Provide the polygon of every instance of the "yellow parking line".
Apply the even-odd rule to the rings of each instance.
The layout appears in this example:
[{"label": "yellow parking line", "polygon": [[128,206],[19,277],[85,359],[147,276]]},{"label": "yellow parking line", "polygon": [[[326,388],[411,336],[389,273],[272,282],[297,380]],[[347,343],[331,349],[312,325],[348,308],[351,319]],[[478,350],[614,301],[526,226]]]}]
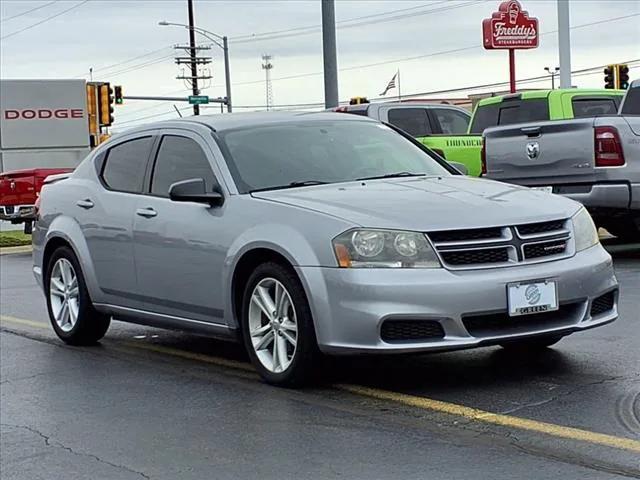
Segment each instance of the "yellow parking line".
[{"label": "yellow parking line", "polygon": [[435,400],[427,398],[355,385],[334,385],[334,387],[351,393],[376,399],[388,401],[465,418],[474,421],[535,432],[566,439],[591,443],[640,453],[640,441],[564,426],[506,415],[493,413],[452,403]]},{"label": "yellow parking line", "polygon": [[28,326],[41,329],[45,329],[48,328],[48,324],[43,322],[38,322],[4,315],[0,315],[0,321],[5,322]]},{"label": "yellow parking line", "polygon": [[[446,402],[423,397],[356,385],[338,384],[334,388],[357,395],[390,402],[464,418],[473,421],[543,434],[559,438],[593,444],[640,453],[640,441],[569,427],[501,414],[494,413],[453,403]],[[246,372],[256,372],[250,364],[203,354],[194,353],[161,345],[126,341],[123,345],[135,348],[206,363],[242,371],[242,376],[246,376]],[[47,324],[3,315],[0,320],[7,322],[38,328],[47,328]]]}]

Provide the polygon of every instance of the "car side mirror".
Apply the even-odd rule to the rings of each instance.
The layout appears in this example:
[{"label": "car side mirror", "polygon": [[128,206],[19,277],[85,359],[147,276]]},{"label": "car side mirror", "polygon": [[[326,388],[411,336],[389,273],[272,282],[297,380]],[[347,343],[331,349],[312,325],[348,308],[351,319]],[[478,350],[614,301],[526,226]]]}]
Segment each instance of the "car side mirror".
[{"label": "car side mirror", "polygon": [[468,170],[465,164],[464,164],[457,162],[449,161],[448,163],[461,173],[463,175],[468,175]]},{"label": "car side mirror", "polygon": [[181,202],[189,202],[204,203],[213,206],[221,206],[224,202],[224,197],[219,191],[207,192],[205,180],[201,178],[196,178],[173,183],[169,188],[169,197],[172,201]]}]

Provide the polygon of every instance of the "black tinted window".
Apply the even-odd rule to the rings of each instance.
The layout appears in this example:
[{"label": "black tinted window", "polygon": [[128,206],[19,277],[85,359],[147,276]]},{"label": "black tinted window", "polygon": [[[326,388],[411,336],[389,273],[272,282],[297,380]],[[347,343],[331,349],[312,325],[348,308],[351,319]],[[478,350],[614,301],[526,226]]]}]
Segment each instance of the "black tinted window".
[{"label": "black tinted window", "polygon": [[466,134],[467,132],[470,115],[457,110],[437,108],[432,110],[434,113],[440,126],[440,128],[443,134],[457,135],[462,134]]},{"label": "black tinted window", "polygon": [[106,185],[111,189],[125,192],[138,193],[142,192],[146,166],[152,144],[152,137],[145,137],[126,142],[115,146],[109,150],[107,156],[102,174],[102,178]]},{"label": "black tinted window", "polygon": [[591,117],[604,114],[616,114],[618,106],[613,98],[602,97],[597,99],[586,99],[574,98],[572,101],[572,105],[573,113],[575,118],[586,117]]},{"label": "black tinted window", "polygon": [[621,113],[624,115],[640,115],[640,87],[636,87],[631,89],[627,92],[623,107]]},{"label": "black tinted window", "polygon": [[500,107],[500,111],[498,121],[498,125],[508,125],[518,123],[532,122],[549,120],[548,102],[546,98],[538,99],[524,100],[516,102],[509,102],[503,103]]},{"label": "black tinted window", "polygon": [[174,183],[184,180],[201,178],[205,180],[207,191],[212,191],[215,180],[209,161],[201,148],[194,140],[188,138],[176,136],[163,136],[156,159],[152,179],[151,193],[162,196],[168,196],[169,187]]},{"label": "black tinted window", "polygon": [[495,126],[498,124],[499,104],[491,104],[487,105],[481,105],[477,107],[473,118],[473,122],[471,126],[470,133],[480,135],[487,128]]},{"label": "black tinted window", "polygon": [[426,109],[422,108],[398,108],[394,109],[390,109],[388,113],[388,122],[414,137],[420,137],[428,135],[432,133]]}]

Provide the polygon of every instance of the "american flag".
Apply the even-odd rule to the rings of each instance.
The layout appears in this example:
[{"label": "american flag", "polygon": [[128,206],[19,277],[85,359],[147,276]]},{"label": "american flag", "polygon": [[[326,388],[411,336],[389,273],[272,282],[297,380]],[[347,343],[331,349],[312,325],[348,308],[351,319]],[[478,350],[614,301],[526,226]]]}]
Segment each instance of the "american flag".
[{"label": "american flag", "polygon": [[384,91],[379,95],[384,96],[385,96],[389,90],[396,88],[396,78],[398,74],[398,72],[397,71],[387,85]]}]

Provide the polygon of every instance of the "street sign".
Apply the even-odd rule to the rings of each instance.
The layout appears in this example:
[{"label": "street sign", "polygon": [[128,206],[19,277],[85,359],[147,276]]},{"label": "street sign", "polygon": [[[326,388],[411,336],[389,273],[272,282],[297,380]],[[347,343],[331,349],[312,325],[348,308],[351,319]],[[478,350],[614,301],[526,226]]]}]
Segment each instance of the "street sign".
[{"label": "street sign", "polygon": [[539,35],[538,22],[537,18],[530,18],[527,11],[523,11],[520,3],[516,0],[510,0],[500,4],[498,11],[493,13],[491,18],[486,19],[482,21],[483,33],[483,43],[485,49],[524,49],[537,48]]},{"label": "street sign", "polygon": [[198,104],[196,105],[204,104],[208,104],[209,102],[209,97],[205,95],[193,95],[188,97],[188,100],[190,104]]}]

